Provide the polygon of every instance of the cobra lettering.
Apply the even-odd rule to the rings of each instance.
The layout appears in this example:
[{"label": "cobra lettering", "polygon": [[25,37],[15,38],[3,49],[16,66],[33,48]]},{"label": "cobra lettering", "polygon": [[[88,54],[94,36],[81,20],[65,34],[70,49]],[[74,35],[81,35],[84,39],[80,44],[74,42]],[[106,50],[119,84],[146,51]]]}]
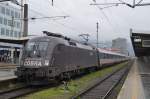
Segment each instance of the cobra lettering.
[{"label": "cobra lettering", "polygon": [[41,66],[41,62],[37,61],[31,61],[27,60],[29,61],[25,61],[24,65],[28,66],[32,65],[30,66]]}]

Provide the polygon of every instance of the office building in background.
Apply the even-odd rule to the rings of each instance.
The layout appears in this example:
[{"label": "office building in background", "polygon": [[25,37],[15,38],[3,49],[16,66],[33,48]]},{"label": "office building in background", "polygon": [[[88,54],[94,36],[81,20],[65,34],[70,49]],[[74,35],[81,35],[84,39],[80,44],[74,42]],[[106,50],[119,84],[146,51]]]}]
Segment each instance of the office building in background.
[{"label": "office building in background", "polygon": [[114,49],[119,53],[123,54],[128,55],[127,42],[127,40],[123,38],[117,38],[113,40],[112,41],[112,49]]},{"label": "office building in background", "polygon": [[1,3],[0,6],[0,37],[6,37],[11,39],[13,38],[17,38],[22,37],[21,28],[21,10],[18,8],[8,3]]}]

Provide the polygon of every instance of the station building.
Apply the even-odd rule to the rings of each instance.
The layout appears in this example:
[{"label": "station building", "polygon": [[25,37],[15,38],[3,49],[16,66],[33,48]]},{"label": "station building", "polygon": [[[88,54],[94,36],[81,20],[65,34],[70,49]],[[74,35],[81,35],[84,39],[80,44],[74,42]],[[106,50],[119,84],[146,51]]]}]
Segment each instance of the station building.
[{"label": "station building", "polygon": [[26,40],[28,38],[23,38],[23,33],[21,31],[22,22],[21,17],[21,10],[18,8],[20,7],[16,7],[9,3],[0,3],[0,62],[8,63],[12,63],[14,64],[18,63],[19,58],[21,51],[23,47],[22,41]]}]

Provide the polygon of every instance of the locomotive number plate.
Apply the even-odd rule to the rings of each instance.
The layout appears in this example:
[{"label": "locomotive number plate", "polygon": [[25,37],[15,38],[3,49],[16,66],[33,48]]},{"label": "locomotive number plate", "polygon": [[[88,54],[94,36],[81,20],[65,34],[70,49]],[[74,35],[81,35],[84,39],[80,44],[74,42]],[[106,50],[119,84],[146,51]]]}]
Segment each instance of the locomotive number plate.
[{"label": "locomotive number plate", "polygon": [[41,64],[42,66],[41,61],[39,61],[35,60],[37,61],[33,60],[25,60],[24,65],[25,66],[41,66]]}]

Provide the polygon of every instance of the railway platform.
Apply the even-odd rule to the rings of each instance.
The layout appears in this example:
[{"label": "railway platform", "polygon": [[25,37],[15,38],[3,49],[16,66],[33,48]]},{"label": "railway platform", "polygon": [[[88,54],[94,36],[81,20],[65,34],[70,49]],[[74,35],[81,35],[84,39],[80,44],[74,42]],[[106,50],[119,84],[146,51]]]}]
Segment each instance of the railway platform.
[{"label": "railway platform", "polygon": [[150,95],[150,67],[148,61],[147,63],[145,59],[137,59],[134,63],[131,69],[123,86],[117,98],[118,99],[149,99]]},{"label": "railway platform", "polygon": [[13,79],[18,78],[14,75],[14,71],[16,70],[17,65],[15,64],[8,63],[4,63],[0,62],[0,82],[1,82]]},{"label": "railway platform", "polygon": [[0,82],[13,79],[17,78],[14,74],[15,69],[0,69]]},{"label": "railway platform", "polygon": [[12,69],[17,67],[18,65],[17,64],[5,63],[0,62],[0,69],[7,68],[12,68]]}]

